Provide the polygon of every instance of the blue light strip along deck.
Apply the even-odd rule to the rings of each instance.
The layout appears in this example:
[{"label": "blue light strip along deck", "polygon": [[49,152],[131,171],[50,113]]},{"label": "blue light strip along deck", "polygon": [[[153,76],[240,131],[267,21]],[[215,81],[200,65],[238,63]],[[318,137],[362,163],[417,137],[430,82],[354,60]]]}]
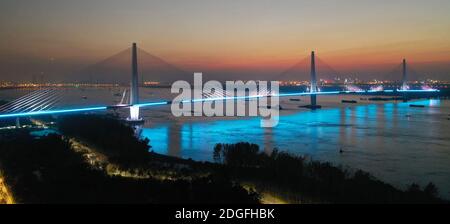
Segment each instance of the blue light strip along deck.
[{"label": "blue light strip along deck", "polygon": [[[379,91],[371,90],[349,91],[337,91],[317,92],[313,92],[283,93],[275,95],[266,95],[244,96],[226,97],[204,98],[198,99],[184,100],[177,103],[191,103],[213,101],[217,101],[224,100],[222,101],[231,100],[248,99],[266,97],[271,97],[276,96],[280,97],[293,96],[323,95],[343,94],[366,93],[380,93],[409,92],[419,93],[428,92],[440,92],[440,90],[434,89],[427,90],[385,90]],[[100,111],[108,109],[108,106],[99,106],[97,107],[91,107],[71,109],[50,110],[46,111],[39,111],[16,113],[4,114],[0,114],[0,118],[7,118],[29,116],[33,116],[55,114],[75,113],[80,112]],[[162,105],[167,105],[178,102],[166,101],[162,101],[158,102],[153,102],[136,104],[135,106],[142,107],[146,107]]]},{"label": "blue light strip along deck", "polygon": [[85,108],[69,109],[54,110],[42,111],[26,112],[20,113],[4,114],[0,114],[0,118],[22,117],[25,116],[34,116],[41,115],[56,114],[69,113],[84,112],[93,111],[106,110],[107,108],[106,106],[103,106],[99,107],[89,107]]}]

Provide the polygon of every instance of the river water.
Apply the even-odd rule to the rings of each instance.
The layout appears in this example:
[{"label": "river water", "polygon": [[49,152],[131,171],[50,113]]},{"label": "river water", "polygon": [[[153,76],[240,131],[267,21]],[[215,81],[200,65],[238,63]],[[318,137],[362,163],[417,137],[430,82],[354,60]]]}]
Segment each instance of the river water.
[{"label": "river water", "polygon": [[[313,111],[297,107],[309,103],[308,97],[291,97],[280,99],[282,108],[278,126],[271,128],[261,128],[259,117],[220,117],[216,118],[194,117],[175,118],[172,114],[169,106],[150,107],[141,111],[141,116],[147,121],[141,128],[141,136],[149,138],[153,150],[158,153],[197,160],[212,160],[213,146],[218,143],[233,143],[244,141],[255,143],[268,153],[275,148],[295,154],[306,156],[315,160],[326,161],[354,169],[360,169],[369,172],[378,178],[403,189],[413,182],[424,185],[431,181],[438,186],[441,196],[450,199],[450,119],[450,101],[426,99],[413,101],[413,104],[423,104],[423,108],[409,106],[412,102],[377,102],[364,100],[368,96],[319,96],[318,101],[324,108]],[[67,89],[65,93],[66,98],[60,107],[77,107],[74,105],[97,105],[110,104],[120,101],[121,88],[111,88],[109,89]],[[154,101],[173,98],[168,89],[158,88],[141,88],[141,101]],[[0,95],[0,99],[10,100],[24,94],[26,90],[2,90]],[[341,99],[356,100],[358,104],[342,104]],[[291,101],[292,98],[300,99],[300,101]]]}]

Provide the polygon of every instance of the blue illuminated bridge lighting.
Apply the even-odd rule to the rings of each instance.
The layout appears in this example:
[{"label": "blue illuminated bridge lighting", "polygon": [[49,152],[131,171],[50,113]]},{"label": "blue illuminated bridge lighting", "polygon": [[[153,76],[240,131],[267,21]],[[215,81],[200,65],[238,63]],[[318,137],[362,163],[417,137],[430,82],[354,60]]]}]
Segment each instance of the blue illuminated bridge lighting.
[{"label": "blue illuminated bridge lighting", "polygon": [[29,116],[46,115],[53,114],[72,113],[83,112],[94,111],[105,110],[108,108],[105,106],[102,106],[98,107],[88,107],[84,108],[68,109],[52,110],[42,111],[26,112],[18,113],[4,114],[0,114],[0,118],[20,117],[25,116]]},{"label": "blue illuminated bridge lighting", "polygon": [[[179,101],[182,103],[189,103],[213,101],[228,100],[248,99],[266,97],[271,97],[276,96],[280,97],[293,96],[325,95],[345,94],[360,93],[387,93],[400,92],[404,93],[411,92],[417,93],[430,92],[441,92],[437,89],[417,90],[398,90],[384,90],[378,91],[372,90],[350,91],[335,91],[313,92],[284,93],[282,93],[275,95],[258,95],[248,96],[226,97],[206,98],[187,100]],[[9,118],[31,116],[61,114],[77,113],[82,112],[103,111],[114,108],[128,107],[132,105],[126,105],[122,106],[105,106],[89,107],[69,109],[48,110],[44,111],[38,111],[26,112],[14,113],[0,114],[0,118]],[[166,101],[160,101],[158,102],[152,102],[136,104],[134,106],[142,107],[146,107],[166,105],[178,102]]]}]

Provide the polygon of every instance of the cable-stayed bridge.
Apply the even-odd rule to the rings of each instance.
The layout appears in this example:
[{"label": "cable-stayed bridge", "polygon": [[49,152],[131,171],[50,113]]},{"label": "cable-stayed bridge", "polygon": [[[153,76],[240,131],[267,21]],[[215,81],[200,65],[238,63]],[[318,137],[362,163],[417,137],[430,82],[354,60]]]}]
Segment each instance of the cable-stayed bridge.
[{"label": "cable-stayed bridge", "polygon": [[[388,93],[403,95],[406,99],[406,94],[412,92],[416,93],[435,92],[439,92],[439,90],[430,88],[420,89],[410,89],[408,85],[408,78],[410,74],[415,74],[408,68],[405,58],[400,65],[401,71],[399,88],[391,89],[385,89],[381,86],[365,90],[351,85],[346,86],[346,89],[341,91],[321,91],[317,81],[320,79],[332,79],[341,76],[340,73],[335,70],[325,62],[316,56],[315,52],[286,70],[276,77],[276,80],[309,79],[309,86],[306,91],[291,93],[275,93],[268,89],[261,90],[257,93],[251,93],[245,96],[237,97],[233,94],[225,91],[211,94],[203,94],[200,99],[183,100],[179,102],[166,101],[144,102],[139,102],[139,79],[138,74],[147,72],[138,67],[146,62],[140,62],[139,57],[141,54],[149,56],[155,61],[156,60],[162,75],[167,76],[164,71],[176,72],[183,77],[188,73],[177,67],[172,65],[157,57],[137,48],[135,43],[132,47],[87,68],[85,70],[93,73],[104,65],[113,62],[117,62],[127,54],[131,65],[131,74],[128,78],[130,85],[129,91],[123,93],[120,103],[113,105],[99,105],[95,106],[65,109],[56,107],[62,98],[62,93],[55,89],[43,89],[33,92],[0,106],[0,118],[10,118],[69,113],[77,113],[93,111],[104,111],[110,109],[125,108],[129,108],[130,112],[129,121],[136,122],[141,121],[139,113],[140,108],[163,105],[168,105],[174,103],[190,103],[220,100],[227,100],[246,99],[277,96],[281,97],[296,96],[310,96],[311,100],[311,104],[305,107],[312,109],[321,108],[317,103],[317,95],[354,94]],[[125,74],[130,72],[123,71],[119,74]],[[399,76],[396,71],[391,73]],[[113,75],[119,77],[123,78],[123,76]],[[177,77],[174,79],[181,79]]]}]

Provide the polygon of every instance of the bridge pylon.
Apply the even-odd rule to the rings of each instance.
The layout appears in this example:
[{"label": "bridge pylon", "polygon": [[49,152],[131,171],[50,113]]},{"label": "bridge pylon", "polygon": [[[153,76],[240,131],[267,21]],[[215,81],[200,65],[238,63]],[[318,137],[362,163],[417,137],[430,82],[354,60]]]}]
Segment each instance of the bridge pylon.
[{"label": "bridge pylon", "polygon": [[408,90],[409,88],[407,82],[407,68],[406,59],[403,59],[402,64],[402,84],[401,89],[404,90]]},{"label": "bridge pylon", "polygon": [[132,62],[131,68],[132,72],[131,72],[130,93],[130,115],[127,119],[127,121],[132,122],[143,122],[143,120],[139,115],[140,109],[138,105],[139,103],[139,95],[138,76],[138,72],[137,51],[137,47],[136,43],[132,43],[132,53],[131,58],[132,56],[131,64]]},{"label": "bridge pylon", "polygon": [[[407,83],[407,64],[406,59],[403,59],[402,64],[402,84],[400,89],[403,90],[408,90],[409,88],[408,84]],[[403,101],[406,102],[408,101],[407,93],[405,92],[404,91],[402,98],[403,96]]]},{"label": "bridge pylon", "polygon": [[310,94],[311,92],[310,98],[311,104],[303,107],[305,107],[313,110],[318,109],[322,108],[321,107],[320,105],[317,105],[317,96],[318,95],[314,94],[318,92],[317,84],[316,69],[315,57],[315,53],[313,50],[311,53],[311,68],[310,73],[311,77],[310,86]]}]

